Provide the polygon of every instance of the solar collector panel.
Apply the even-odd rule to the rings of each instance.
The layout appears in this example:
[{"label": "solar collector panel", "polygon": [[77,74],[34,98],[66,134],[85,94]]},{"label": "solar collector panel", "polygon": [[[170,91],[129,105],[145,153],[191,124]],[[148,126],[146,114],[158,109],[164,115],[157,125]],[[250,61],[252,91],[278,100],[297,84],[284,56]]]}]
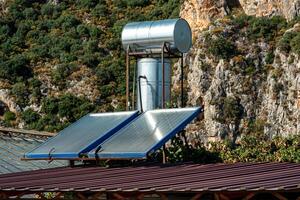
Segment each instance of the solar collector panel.
[{"label": "solar collector panel", "polygon": [[147,111],[138,117],[107,140],[103,142],[100,146],[92,151],[88,154],[91,159],[96,157],[103,158],[127,159],[134,158],[146,158],[147,154],[158,149],[173,136],[180,131],[198,115],[202,110],[198,107],[196,108],[166,109],[154,110]]},{"label": "solar collector panel", "polygon": [[34,159],[50,159],[48,158],[56,159],[69,159],[78,158],[82,154],[88,152],[99,145],[99,144],[112,135],[121,128],[136,117],[138,115],[138,111],[133,111],[129,112],[102,113],[90,114],[83,117],[77,121],[61,131],[54,137],[48,140],[44,143],[31,151],[25,154],[25,158]]}]

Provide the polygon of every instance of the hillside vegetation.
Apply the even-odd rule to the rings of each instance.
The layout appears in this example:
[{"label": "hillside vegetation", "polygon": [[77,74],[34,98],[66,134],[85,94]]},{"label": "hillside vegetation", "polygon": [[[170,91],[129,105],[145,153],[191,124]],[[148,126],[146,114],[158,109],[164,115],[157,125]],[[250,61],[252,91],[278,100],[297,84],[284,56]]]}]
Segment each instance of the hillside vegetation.
[{"label": "hillside vegetation", "polygon": [[[122,28],[127,22],[173,18],[178,17],[181,0],[90,0],[60,1],[8,0],[6,11],[0,15],[0,92],[7,91],[18,107],[17,112],[6,110],[1,117],[3,126],[16,126],[24,123],[24,128],[51,131],[58,131],[87,113],[125,110],[125,55],[121,45],[120,37]],[[172,140],[167,152],[169,162],[193,161],[198,162],[258,162],[271,161],[300,162],[300,136],[283,137],[298,131],[297,98],[296,90],[300,56],[300,31],[299,18],[287,22],[283,17],[251,17],[239,11],[215,21],[205,30],[195,37],[193,48],[186,56],[186,97],[188,106],[199,106],[199,102],[205,105],[204,119],[194,125],[196,134],[203,136],[201,141],[196,138],[188,138],[193,145],[184,143],[182,138],[177,137]],[[221,142],[210,142],[204,139],[205,137],[216,138]],[[212,146],[208,150],[203,143]]]},{"label": "hillside vegetation", "polygon": [[[4,125],[14,125],[21,121],[25,122],[25,128],[52,131],[57,131],[87,113],[93,111],[101,111],[124,110],[125,78],[124,52],[121,46],[120,37],[123,26],[127,23],[133,21],[152,20],[179,17],[180,0],[95,0],[57,1],[14,0],[7,2],[8,7],[6,12],[0,20],[0,89],[8,89],[19,107],[21,112],[15,114],[8,111],[4,114]],[[88,98],[76,90],[66,92],[72,82],[67,80],[71,79],[88,80],[92,83],[93,94]],[[111,102],[117,99],[116,105],[112,107]],[[89,86],[84,84],[80,87],[84,90]]]}]

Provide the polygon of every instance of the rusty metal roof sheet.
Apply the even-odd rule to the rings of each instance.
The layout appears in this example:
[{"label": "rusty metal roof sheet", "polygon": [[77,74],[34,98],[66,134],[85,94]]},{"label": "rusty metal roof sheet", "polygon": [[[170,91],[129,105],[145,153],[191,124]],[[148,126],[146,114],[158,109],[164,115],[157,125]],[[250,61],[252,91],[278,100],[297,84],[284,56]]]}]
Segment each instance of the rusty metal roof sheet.
[{"label": "rusty metal roof sheet", "polygon": [[23,157],[24,153],[41,144],[45,140],[42,138],[30,137],[22,135],[17,135],[1,134],[0,132],[0,174],[12,173],[14,172],[29,171],[33,170],[42,169],[65,166],[68,162],[58,161],[54,161],[50,163],[46,161],[25,162],[20,160]]},{"label": "rusty metal roof sheet", "polygon": [[149,166],[135,167],[113,168],[91,167],[59,168],[16,173],[12,174],[0,175],[0,191],[83,191],[130,192],[134,191],[143,192],[159,191],[164,192],[189,192],[212,191],[256,191],[260,190],[269,191],[300,191],[300,164],[290,163],[238,163],[236,164],[209,164],[205,165],[195,164],[185,164],[173,166]]}]

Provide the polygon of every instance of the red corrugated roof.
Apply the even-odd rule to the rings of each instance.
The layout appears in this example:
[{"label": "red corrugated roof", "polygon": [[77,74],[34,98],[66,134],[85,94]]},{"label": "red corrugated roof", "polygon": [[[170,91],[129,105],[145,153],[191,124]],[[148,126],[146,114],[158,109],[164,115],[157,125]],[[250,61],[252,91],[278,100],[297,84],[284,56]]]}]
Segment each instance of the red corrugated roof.
[{"label": "red corrugated roof", "polygon": [[282,191],[298,191],[300,187],[300,164],[290,163],[239,163],[235,164],[209,164],[205,165],[195,164],[187,164],[171,166],[151,166],[133,167],[113,168],[91,167],[59,168],[0,175],[0,191],[85,191],[130,192],[134,191],[145,192],[157,191],[166,192],[188,192],[211,191],[255,191],[259,190]]}]

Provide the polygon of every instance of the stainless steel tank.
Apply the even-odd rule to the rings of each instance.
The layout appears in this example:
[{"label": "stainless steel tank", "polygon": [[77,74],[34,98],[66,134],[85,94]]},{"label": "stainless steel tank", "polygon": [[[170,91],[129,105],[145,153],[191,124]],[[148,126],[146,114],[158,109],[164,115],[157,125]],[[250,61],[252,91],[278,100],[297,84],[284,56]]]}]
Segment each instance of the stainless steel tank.
[{"label": "stainless steel tank", "polygon": [[171,52],[178,52],[185,53],[191,48],[192,42],[192,35],[190,27],[187,21],[183,19],[169,19],[165,20],[153,21],[139,22],[129,23],[123,28],[122,35],[122,41],[123,47],[126,51],[129,45],[131,51],[150,51],[152,52],[161,51],[161,49],[163,42],[167,42],[169,44]]},{"label": "stainless steel tank", "polygon": [[[162,68],[161,59],[157,58],[142,58],[138,59],[137,82],[137,109],[141,110],[141,104],[143,109],[143,111],[156,109],[162,107]],[[165,73],[165,101],[166,103],[170,101],[170,94],[171,74],[170,59],[164,59]],[[139,94],[141,90],[141,95]]]}]

